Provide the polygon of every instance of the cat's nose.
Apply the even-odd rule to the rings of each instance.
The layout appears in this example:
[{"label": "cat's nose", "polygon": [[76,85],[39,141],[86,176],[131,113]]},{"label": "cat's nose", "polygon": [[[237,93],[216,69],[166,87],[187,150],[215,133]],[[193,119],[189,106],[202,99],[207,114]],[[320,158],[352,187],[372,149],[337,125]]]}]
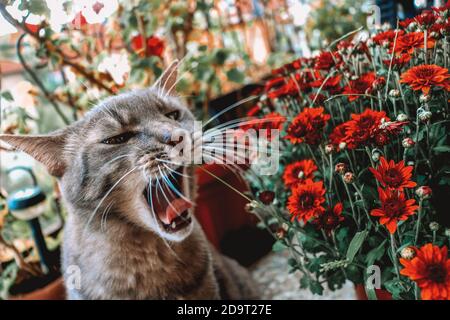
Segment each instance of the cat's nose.
[{"label": "cat's nose", "polygon": [[172,135],[172,134],[170,131],[166,130],[162,132],[160,136],[160,141],[165,144],[167,144],[171,146],[174,146],[183,141],[183,136]]}]

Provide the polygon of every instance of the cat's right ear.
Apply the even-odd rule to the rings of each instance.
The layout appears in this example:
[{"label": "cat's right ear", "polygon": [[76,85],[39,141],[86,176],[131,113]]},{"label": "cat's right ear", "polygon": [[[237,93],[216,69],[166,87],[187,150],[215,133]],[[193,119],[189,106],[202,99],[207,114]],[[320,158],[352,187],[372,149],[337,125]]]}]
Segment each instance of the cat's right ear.
[{"label": "cat's right ear", "polygon": [[169,95],[173,95],[175,92],[175,88],[178,76],[178,70],[180,62],[176,58],[163,73],[160,78],[155,84],[155,86],[162,89],[162,91]]},{"label": "cat's right ear", "polygon": [[45,135],[20,135],[0,134],[0,140],[10,145],[13,149],[22,151],[28,154],[45,166],[50,174],[56,177],[61,177],[64,173],[66,166],[63,159],[63,152],[66,136],[64,132],[56,132],[56,133]]}]

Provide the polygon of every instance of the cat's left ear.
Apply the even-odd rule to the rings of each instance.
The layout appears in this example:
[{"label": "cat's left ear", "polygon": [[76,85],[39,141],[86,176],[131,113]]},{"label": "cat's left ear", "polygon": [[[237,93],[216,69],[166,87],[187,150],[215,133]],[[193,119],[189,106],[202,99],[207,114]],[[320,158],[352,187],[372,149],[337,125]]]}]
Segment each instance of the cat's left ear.
[{"label": "cat's left ear", "polygon": [[163,92],[170,95],[174,95],[176,91],[176,84],[178,76],[178,74],[179,60],[174,60],[170,65],[163,73],[158,81],[156,85],[161,88],[162,88]]},{"label": "cat's left ear", "polygon": [[56,133],[45,135],[20,135],[0,134],[0,140],[5,142],[14,149],[22,151],[28,154],[44,165],[50,174],[56,177],[61,177],[64,173],[66,166],[63,159],[63,151],[66,139],[66,135],[64,131],[54,132]]}]

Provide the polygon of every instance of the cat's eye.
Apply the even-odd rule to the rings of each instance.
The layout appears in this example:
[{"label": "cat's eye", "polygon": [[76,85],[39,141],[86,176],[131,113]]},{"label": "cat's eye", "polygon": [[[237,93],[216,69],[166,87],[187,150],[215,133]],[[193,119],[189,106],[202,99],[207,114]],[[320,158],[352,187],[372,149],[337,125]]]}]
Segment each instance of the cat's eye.
[{"label": "cat's eye", "polygon": [[165,116],[173,120],[178,120],[180,116],[180,112],[179,110],[175,110],[170,112],[166,114],[165,115]]},{"label": "cat's eye", "polygon": [[121,144],[126,142],[136,135],[136,133],[134,132],[126,132],[121,134],[102,140],[101,143],[106,144]]}]

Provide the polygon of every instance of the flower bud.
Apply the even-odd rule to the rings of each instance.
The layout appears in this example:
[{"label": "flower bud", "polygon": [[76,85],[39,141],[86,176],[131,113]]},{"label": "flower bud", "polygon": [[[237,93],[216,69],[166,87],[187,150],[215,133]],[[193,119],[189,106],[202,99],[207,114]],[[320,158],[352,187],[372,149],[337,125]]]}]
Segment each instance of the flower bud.
[{"label": "flower bud", "polygon": [[450,238],[450,228],[446,228],[445,231],[445,235]]},{"label": "flower bud", "polygon": [[422,200],[424,200],[429,199],[432,195],[432,189],[428,186],[422,186],[418,188],[417,188],[415,192],[418,197]]},{"label": "flower bud", "polygon": [[437,222],[433,221],[434,222],[430,222],[429,227],[431,231],[438,231],[440,226],[439,225]]},{"label": "flower bud", "polygon": [[420,112],[418,116],[419,118],[419,120],[423,121],[421,122],[426,122],[430,120],[432,116],[432,113],[429,111],[423,111],[421,112]]},{"label": "flower bud", "polygon": [[275,197],[275,193],[271,191],[267,190],[259,193],[258,197],[261,202],[266,205],[270,205],[273,201]]},{"label": "flower bud", "polygon": [[339,145],[339,149],[341,149],[342,150],[346,148],[347,144],[346,142],[340,142]]},{"label": "flower bud", "polygon": [[279,239],[283,239],[286,235],[287,231],[282,228],[279,228],[276,233],[276,237]]},{"label": "flower bud", "polygon": [[381,152],[379,149],[373,149],[371,153],[372,160],[375,162],[378,162],[382,153]]},{"label": "flower bud", "polygon": [[399,90],[397,89],[393,89],[389,91],[389,96],[392,98],[396,98],[400,97],[400,93],[401,94]]},{"label": "flower bud", "polygon": [[385,78],[384,77],[380,77],[378,78],[373,82],[372,86],[375,90],[379,90],[383,88],[385,86],[386,82]]},{"label": "flower bud", "polygon": [[297,177],[300,179],[303,179],[305,175],[304,172],[305,171],[300,170],[298,173]]},{"label": "flower bud", "polygon": [[343,174],[344,174],[347,168],[347,165],[344,163],[340,163],[336,164],[335,168],[335,172],[342,175]]},{"label": "flower bud", "polygon": [[414,248],[412,247],[406,247],[401,250],[401,257],[406,260],[411,260],[415,257],[416,253]]},{"label": "flower bud", "polygon": [[414,31],[416,30],[418,26],[417,22],[412,22],[408,25],[407,29],[410,31]]},{"label": "flower bud", "polygon": [[415,164],[415,162],[413,161],[408,161],[407,164],[409,166],[414,166]]},{"label": "flower bud", "polygon": [[346,172],[343,177],[343,179],[345,183],[350,184],[354,182],[355,178],[354,179],[354,174],[351,172]]},{"label": "flower bud", "polygon": [[405,148],[412,148],[415,144],[415,142],[410,138],[408,137],[402,140],[402,146]]},{"label": "flower bud", "polygon": [[408,116],[406,114],[402,113],[400,113],[399,115],[398,113],[396,120],[401,122],[406,121],[408,120]]},{"label": "flower bud", "polygon": [[422,94],[419,99],[419,100],[421,104],[429,102],[431,100],[431,96],[427,94]]},{"label": "flower bud", "polygon": [[334,150],[334,146],[331,144],[327,144],[324,149],[325,149],[325,153],[328,154],[332,153]]},{"label": "flower bud", "polygon": [[245,207],[245,211],[250,212],[248,213],[252,213],[253,212],[256,207],[257,209],[258,203],[254,200],[252,200],[252,201],[246,204]]}]

